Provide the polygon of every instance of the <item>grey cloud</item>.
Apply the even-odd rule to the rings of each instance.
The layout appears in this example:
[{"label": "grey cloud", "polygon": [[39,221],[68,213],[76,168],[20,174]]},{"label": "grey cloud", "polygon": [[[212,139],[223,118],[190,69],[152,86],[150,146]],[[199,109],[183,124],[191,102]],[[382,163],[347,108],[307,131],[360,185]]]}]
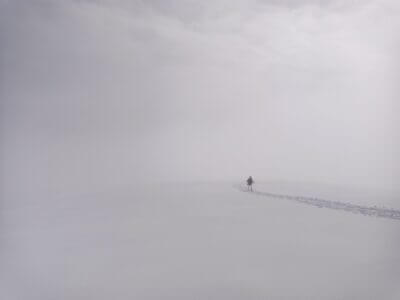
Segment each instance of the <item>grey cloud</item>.
[{"label": "grey cloud", "polygon": [[395,186],[399,169],[395,154],[399,146],[396,141],[397,117],[392,113],[396,107],[399,28],[397,4],[392,1],[353,2],[346,9],[343,1],[316,2],[232,1],[205,2],[117,1],[20,1],[9,2],[1,14],[2,73],[1,78],[3,137],[8,170],[13,170],[6,179],[9,184],[19,182],[32,190],[36,188],[24,171],[28,168],[32,171],[43,189],[63,189],[90,181],[99,184],[106,182],[127,182],[138,177],[149,180],[186,179],[233,179],[252,172],[257,178],[323,181],[389,187]]}]

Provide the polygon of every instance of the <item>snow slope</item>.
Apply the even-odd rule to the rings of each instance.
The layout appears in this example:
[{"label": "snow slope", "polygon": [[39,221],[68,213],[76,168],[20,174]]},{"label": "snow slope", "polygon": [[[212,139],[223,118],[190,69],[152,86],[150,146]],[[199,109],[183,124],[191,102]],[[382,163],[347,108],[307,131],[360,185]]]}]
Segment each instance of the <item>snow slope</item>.
[{"label": "snow slope", "polygon": [[375,205],[371,206],[361,205],[352,203],[328,200],[316,197],[296,195],[282,194],[273,193],[269,192],[264,192],[251,189],[245,186],[239,185],[234,185],[238,190],[244,192],[249,192],[253,195],[259,196],[263,196],[269,198],[280,199],[294,201],[305,204],[318,207],[319,208],[325,208],[344,211],[363,215],[383,218],[396,220],[400,220],[400,210],[392,208],[388,208],[383,206],[379,207]]},{"label": "snow slope", "polygon": [[[57,299],[175,299],[400,299],[400,221],[349,213],[338,209],[322,209],[295,201],[242,192],[230,184],[186,184],[148,185],[78,196],[31,199],[3,205],[0,258],[0,299],[52,300]],[[261,193],[281,193],[291,195],[297,191],[258,184],[255,188]],[[335,192],[325,191],[324,199],[335,201]],[[345,201],[363,205],[371,205],[371,199],[361,204],[357,201]],[[320,197],[324,193],[318,192],[314,197]]]}]

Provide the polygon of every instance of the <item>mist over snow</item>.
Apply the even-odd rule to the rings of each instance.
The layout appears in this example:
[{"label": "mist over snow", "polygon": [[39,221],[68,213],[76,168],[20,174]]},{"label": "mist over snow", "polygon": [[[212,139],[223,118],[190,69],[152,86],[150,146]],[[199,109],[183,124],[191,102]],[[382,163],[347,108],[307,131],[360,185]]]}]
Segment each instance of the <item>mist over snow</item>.
[{"label": "mist over snow", "polygon": [[[400,2],[396,0],[86,0],[0,0],[0,299],[11,300],[121,300],[196,299],[219,300],[284,299],[331,300],[369,299],[400,300],[400,191],[399,184],[400,168],[399,105]],[[244,184],[250,174],[256,180],[251,193]]]},{"label": "mist over snow", "polygon": [[396,188],[399,172],[398,149],[398,89],[400,8],[395,0],[373,1],[224,1],[55,1],[38,0],[34,1],[1,1],[1,82],[2,180],[6,194],[11,197],[34,193],[63,192],[74,190],[98,190],[105,186],[142,181],[205,181],[220,180],[235,181],[251,174],[259,180],[303,181],[391,189]]}]

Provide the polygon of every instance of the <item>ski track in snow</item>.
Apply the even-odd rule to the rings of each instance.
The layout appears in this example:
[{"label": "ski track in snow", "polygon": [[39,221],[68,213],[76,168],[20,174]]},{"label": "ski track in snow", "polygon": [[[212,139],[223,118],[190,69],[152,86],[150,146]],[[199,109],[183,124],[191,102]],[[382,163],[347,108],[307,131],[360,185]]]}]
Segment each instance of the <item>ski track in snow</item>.
[{"label": "ski track in snow", "polygon": [[244,187],[239,185],[235,185],[235,189],[236,188],[243,192],[247,192],[254,195],[268,197],[278,199],[282,199],[299,202],[305,204],[315,206],[319,208],[327,208],[337,210],[347,211],[352,213],[384,218],[389,219],[400,220],[400,210],[382,207],[372,206],[365,206],[342,202],[326,200],[318,198],[292,195],[280,194],[266,192],[256,191],[250,192]]}]

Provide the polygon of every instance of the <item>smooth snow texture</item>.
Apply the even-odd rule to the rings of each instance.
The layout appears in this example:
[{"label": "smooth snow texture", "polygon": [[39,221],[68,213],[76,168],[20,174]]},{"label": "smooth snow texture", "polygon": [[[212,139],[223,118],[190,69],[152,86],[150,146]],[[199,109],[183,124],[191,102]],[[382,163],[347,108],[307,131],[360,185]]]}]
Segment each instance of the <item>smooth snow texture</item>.
[{"label": "smooth snow texture", "polygon": [[[10,300],[101,299],[219,299],[399,299],[400,257],[400,221],[353,214],[339,210],[321,209],[301,203],[240,192],[230,184],[203,184],[147,185],[77,197],[29,199],[4,206],[2,216],[0,282],[0,298]],[[258,191],[276,192],[272,185],[255,184]],[[281,193],[290,194],[290,190],[279,187]],[[331,190],[331,195],[328,200],[336,198]],[[321,192],[316,193],[315,197],[320,197]]]}]

